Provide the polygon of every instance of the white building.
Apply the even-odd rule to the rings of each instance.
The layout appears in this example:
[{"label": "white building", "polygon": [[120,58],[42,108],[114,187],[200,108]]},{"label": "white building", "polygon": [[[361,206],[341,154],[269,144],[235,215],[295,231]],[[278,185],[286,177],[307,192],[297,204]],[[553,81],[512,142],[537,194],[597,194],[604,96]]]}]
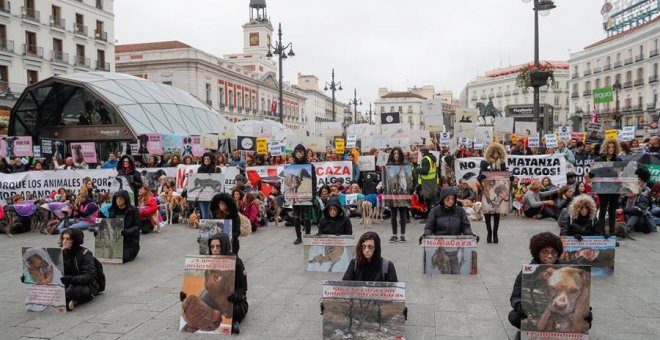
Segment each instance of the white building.
[{"label": "white building", "polygon": [[[386,88],[379,88],[378,99],[374,102],[376,113],[375,125],[380,126],[380,114],[390,112],[399,112],[400,116],[400,122],[410,125],[410,129],[420,129],[424,130],[425,126],[423,119],[423,108],[425,104],[435,98],[435,92],[433,86],[424,86],[422,89],[414,88],[404,92],[391,92]],[[423,93],[432,98],[427,97],[419,93]]]},{"label": "white building", "polygon": [[[495,108],[505,116],[511,116],[515,119],[523,121],[532,119],[532,115],[518,115],[517,112],[533,112],[534,97],[532,87],[525,95],[516,85],[516,81],[520,68],[529,64],[523,64],[486,72],[484,76],[478,76],[467,84],[461,97],[463,107],[476,108],[477,103],[487,104],[491,99]],[[560,126],[566,124],[568,109],[568,82],[569,78],[568,63],[557,61],[542,61],[539,63],[552,67],[555,80],[554,86],[550,89],[546,86],[540,88],[540,97],[541,111],[539,116],[544,117],[545,110],[552,111],[552,119],[546,118],[544,126],[546,130],[551,126]]]},{"label": "white building", "polygon": [[318,77],[314,75],[303,75],[298,73],[298,83],[297,88],[303,91],[307,99],[305,103],[306,128],[311,134],[320,135],[321,131],[321,123],[326,122],[331,122],[336,121],[341,122],[344,116],[344,111],[348,109],[347,105],[338,101],[335,98],[335,113],[333,118],[332,98],[320,91]]},{"label": "white building", "polygon": [[26,86],[52,76],[75,72],[96,70],[107,71],[114,71],[114,27],[113,0],[28,0],[14,1],[0,0],[0,94],[0,103],[11,106],[13,98],[17,98]]},{"label": "white building", "polygon": [[616,111],[616,101],[594,105],[592,94],[593,89],[613,86],[618,79],[621,86],[618,96],[623,126],[636,126],[638,135],[645,136],[657,133],[646,126],[651,122],[658,120],[658,93],[660,88],[658,75],[660,28],[660,16],[653,20],[589,45],[582,51],[571,54],[569,61],[571,74],[570,87],[570,112],[580,118],[583,124],[589,121],[590,114],[594,108],[608,126],[613,126],[617,123],[609,116]]}]

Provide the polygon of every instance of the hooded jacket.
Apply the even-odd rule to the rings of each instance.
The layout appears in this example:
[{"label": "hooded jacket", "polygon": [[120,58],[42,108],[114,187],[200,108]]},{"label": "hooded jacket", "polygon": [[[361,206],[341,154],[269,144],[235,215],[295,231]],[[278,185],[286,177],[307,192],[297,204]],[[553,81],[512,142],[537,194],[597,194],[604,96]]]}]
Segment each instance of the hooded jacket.
[{"label": "hooded jacket", "polygon": [[[203,154],[202,158],[202,162],[199,168],[198,169],[197,173],[203,173],[208,174],[215,173],[217,172],[215,155],[211,152],[207,152]],[[211,161],[209,165],[208,166],[204,164],[204,159],[205,157],[209,157]]]},{"label": "hooded jacket", "polygon": [[445,208],[443,201],[445,197],[452,195],[456,196],[456,192],[454,188],[450,187],[451,188],[443,188],[440,193],[439,202],[438,206],[432,209],[428,217],[424,231],[424,235],[474,235],[471,229],[469,220],[463,208],[457,206],[457,200],[455,200],[453,205],[449,208]]},{"label": "hooded jacket", "polygon": [[[388,165],[401,165],[406,164],[405,159],[404,153],[400,147],[393,147],[388,157],[387,164]],[[400,156],[400,159],[398,163],[395,163],[393,157],[395,151],[399,151],[398,152]]]},{"label": "hooded jacket", "polygon": [[[364,234],[370,234],[374,240],[374,252],[371,260],[366,263],[362,264],[357,263],[356,258],[352,259],[342,279],[344,281],[370,281],[393,282],[398,282],[398,278],[396,272],[394,264],[390,261],[389,262],[386,276],[382,271],[383,261],[384,260],[381,255],[381,243],[380,238],[377,233],[371,231]],[[362,250],[356,248],[356,251],[362,251]]]},{"label": "hooded jacket", "polygon": [[[246,270],[242,261],[240,257],[236,256],[235,281],[234,292],[244,299],[246,299],[246,293],[248,289],[247,283]],[[229,256],[234,255],[231,250],[231,243],[228,235],[224,233],[217,233],[208,238],[208,249],[211,250],[211,240],[219,240],[221,247],[221,255]]]},{"label": "hooded jacket", "polygon": [[[123,237],[123,244],[124,248],[123,253],[123,261],[125,262],[132,261],[137,255],[140,249],[139,240],[140,242],[140,214],[137,208],[131,205],[131,204],[128,192],[124,190],[120,190],[113,195],[112,202],[109,212],[109,218],[118,218],[123,217],[124,221],[124,229],[122,233]],[[117,205],[116,201],[117,197],[123,197],[126,205],[122,210]]]},{"label": "hooded jacket", "polygon": [[[596,204],[591,196],[583,194],[574,198],[568,207],[562,210],[558,219],[558,224],[560,228],[560,236],[597,236],[601,233],[598,232],[596,213]],[[580,216],[580,209],[586,206],[589,210],[589,214],[586,216]]]},{"label": "hooded jacket", "polygon": [[[142,178],[141,174],[135,169],[135,161],[131,155],[123,155],[120,159],[117,165],[118,176],[122,176],[126,177],[134,193],[135,200],[137,200],[139,188],[143,186]],[[128,159],[130,163],[130,168],[125,170],[123,168],[123,160]]]},{"label": "hooded jacket", "polygon": [[[349,218],[345,216],[344,212],[337,199],[330,199],[327,203],[323,212],[323,216],[321,218],[319,222],[319,233],[323,235],[352,235],[352,224]],[[338,210],[337,214],[334,218],[329,215],[329,208],[332,206],[336,207]]]},{"label": "hooded jacket", "polygon": [[[307,151],[303,144],[299,144],[295,146],[293,156],[294,160],[294,164],[309,164],[311,165],[312,173],[312,188],[317,188],[317,180],[315,168],[314,164],[310,163],[307,159]],[[296,157],[296,151],[298,151],[301,150],[303,156],[299,158]],[[314,196],[318,195],[317,194],[315,190],[312,190]]]},{"label": "hooded jacket", "polygon": [[[233,199],[229,194],[225,193],[219,193],[214,196],[210,202],[209,206],[209,210],[212,218],[217,219],[228,219],[232,220],[232,237],[236,240],[240,235],[240,220],[238,207]],[[227,206],[227,214],[223,217],[220,216],[218,205],[222,200]]]},{"label": "hooded jacket", "polygon": [[80,286],[88,286],[92,295],[95,295],[98,291],[96,279],[96,268],[92,252],[82,247],[84,240],[84,235],[81,229],[69,228],[72,232],[72,240],[73,246],[69,249],[63,249],[63,262],[64,276],[71,280],[67,286],[73,285]]}]

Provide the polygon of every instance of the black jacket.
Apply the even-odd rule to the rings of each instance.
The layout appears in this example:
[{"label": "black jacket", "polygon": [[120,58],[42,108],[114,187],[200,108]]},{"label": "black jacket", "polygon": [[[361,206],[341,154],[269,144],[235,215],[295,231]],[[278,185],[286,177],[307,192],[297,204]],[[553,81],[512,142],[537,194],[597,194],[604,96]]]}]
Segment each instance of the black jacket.
[{"label": "black jacket", "polygon": [[[312,188],[314,188],[314,190],[312,190],[313,196],[314,198],[317,194],[317,190],[315,189],[318,188],[317,181],[316,173],[314,164],[310,163],[307,159],[307,151],[305,147],[301,144],[298,144],[294,149],[293,158],[294,156],[294,163],[297,164],[309,164],[311,165],[312,175],[311,173],[312,179]],[[302,150],[304,155],[300,158],[296,158],[295,154],[297,150]]]},{"label": "black jacket", "polygon": [[[143,186],[142,176],[136,169],[135,165],[135,161],[131,155],[123,155],[117,164],[117,168],[118,176],[126,177],[128,181],[134,194],[134,204],[137,204],[138,194],[139,188]],[[130,163],[131,168],[125,171],[122,166],[125,159],[128,159]]]},{"label": "black jacket", "polygon": [[[204,173],[209,174],[218,172],[217,171],[217,170],[215,162],[215,158],[214,154],[210,152],[206,152],[202,157],[202,164],[198,169],[197,173]],[[209,156],[211,161],[208,166],[203,163],[205,157]]]},{"label": "black jacket", "polygon": [[[240,235],[240,220],[239,211],[237,206],[235,202],[229,194],[225,193],[219,193],[214,196],[209,204],[209,208],[212,218],[217,219],[228,219],[232,220],[232,237],[235,241]],[[223,217],[221,217],[218,208],[219,201],[223,201],[227,206],[228,213]]]},{"label": "black jacket", "polygon": [[98,291],[96,276],[96,268],[92,252],[80,245],[83,243],[84,237],[83,232],[79,229],[72,229],[73,245],[71,249],[63,249],[63,262],[64,276],[69,278],[70,282],[67,286],[71,285],[80,286],[88,286],[92,295],[95,295]]},{"label": "black jacket", "polygon": [[462,207],[457,206],[456,201],[452,207],[448,209],[444,207],[443,201],[445,197],[452,195],[456,196],[455,188],[443,188],[440,193],[439,202],[438,206],[432,209],[428,217],[424,231],[424,235],[474,235],[471,229],[470,223],[466,213]]},{"label": "black jacket", "polygon": [[394,264],[390,261],[388,261],[387,273],[385,275],[382,270],[384,260],[381,256],[381,248],[380,239],[377,233],[373,232],[366,232],[374,238],[375,248],[371,261],[364,264],[357,263],[355,259],[352,259],[342,279],[344,281],[373,281],[394,282],[398,282],[398,278],[396,272]]},{"label": "black jacket", "polygon": [[[123,243],[124,248],[123,253],[123,261],[124,263],[135,259],[140,249],[140,229],[141,221],[139,211],[136,207],[132,206],[130,201],[128,192],[124,190],[120,190],[113,195],[112,204],[109,210],[109,218],[124,218]],[[116,203],[116,198],[120,196],[123,197],[126,203],[125,209],[119,209]]]},{"label": "black jacket", "polygon": [[[337,199],[333,199],[328,201],[323,212],[323,216],[321,218],[319,222],[319,233],[326,235],[352,235],[352,224],[349,218],[345,216],[344,212]],[[333,219],[329,214],[329,208],[334,205],[338,210],[338,214]]]},{"label": "black jacket", "polygon": [[580,216],[574,220],[570,215],[569,210],[570,209],[566,208],[561,211],[558,219],[558,223],[560,228],[560,236],[598,236],[599,234],[597,224],[598,226],[597,219],[592,219],[588,216],[584,217]]},{"label": "black jacket", "polygon": [[[247,279],[245,267],[240,257],[236,256],[235,280],[234,291],[235,292],[244,299],[246,299],[246,293],[248,289]],[[228,234],[223,233],[217,233],[208,238],[208,248],[210,252],[211,240],[220,240],[221,248],[221,255],[234,255],[231,251],[231,245]]]}]

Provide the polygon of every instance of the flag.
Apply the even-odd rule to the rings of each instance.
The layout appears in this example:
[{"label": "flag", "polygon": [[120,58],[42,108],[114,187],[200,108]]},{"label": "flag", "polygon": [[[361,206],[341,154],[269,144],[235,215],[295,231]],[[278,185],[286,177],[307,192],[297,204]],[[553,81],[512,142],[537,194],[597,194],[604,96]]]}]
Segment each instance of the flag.
[{"label": "flag", "polygon": [[658,127],[658,123],[657,121],[653,121],[646,126],[649,127],[653,129],[657,129]]},{"label": "flag", "polygon": [[281,182],[281,178],[279,176],[279,171],[278,167],[267,167],[264,169],[258,170],[254,168],[248,168],[246,172],[246,176],[248,180],[252,185],[254,189],[261,191],[267,198],[273,190],[275,183]]},{"label": "flag", "polygon": [[391,112],[389,113],[381,113],[381,124],[395,124],[400,123],[400,113],[398,112]]},{"label": "flag", "polygon": [[271,101],[271,107],[270,109],[271,113],[275,113],[277,110],[277,102],[273,101],[272,103]]},{"label": "flag", "polygon": [[591,122],[594,123],[598,123],[598,115],[596,110],[594,107],[591,112]]}]

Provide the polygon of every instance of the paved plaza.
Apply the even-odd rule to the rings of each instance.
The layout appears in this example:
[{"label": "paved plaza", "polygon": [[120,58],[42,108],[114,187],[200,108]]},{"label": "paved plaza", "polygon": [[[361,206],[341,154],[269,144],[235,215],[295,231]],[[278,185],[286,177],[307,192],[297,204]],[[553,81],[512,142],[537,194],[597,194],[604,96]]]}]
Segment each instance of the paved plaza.
[{"label": "paved plaza", "polygon": [[[152,339],[206,338],[210,336],[183,334],[178,332],[179,301],[178,294],[181,288],[184,255],[197,253],[196,231],[183,225],[167,226],[161,234],[142,236],[140,253],[136,261],[125,265],[104,265],[108,284],[105,292],[89,303],[64,316],[26,312],[23,303],[25,290],[20,282],[20,247],[25,246],[56,247],[57,237],[32,234],[17,235],[12,239],[0,234],[0,287],[0,339],[44,338],[67,339]],[[410,310],[405,332],[408,339],[512,339],[516,331],[508,324],[509,298],[514,279],[522,264],[529,261],[528,241],[532,234],[548,230],[555,232],[559,229],[553,220],[540,221],[507,217],[502,224],[499,245],[485,244],[485,227],[483,222],[473,222],[473,230],[483,238],[478,249],[479,274],[470,276],[423,276],[422,271],[422,250],[416,241],[424,226],[415,221],[408,227],[408,243],[383,243],[383,256],[393,261],[400,281],[406,282],[406,304]],[[248,289],[249,312],[242,324],[240,339],[320,339],[322,318],[319,312],[320,282],[325,279],[341,280],[341,273],[308,273],[303,270],[302,246],[293,246],[294,229],[280,225],[261,229],[255,234],[241,239],[240,254],[248,271]],[[636,241],[624,240],[617,250],[615,276],[605,278],[594,278],[592,285],[592,302],[594,317],[592,339],[660,339],[660,260],[657,234],[636,235]],[[390,237],[389,220],[374,227],[384,241]],[[85,231],[85,245],[93,249],[93,237]],[[364,230],[354,218],[354,234],[358,237]]]}]

